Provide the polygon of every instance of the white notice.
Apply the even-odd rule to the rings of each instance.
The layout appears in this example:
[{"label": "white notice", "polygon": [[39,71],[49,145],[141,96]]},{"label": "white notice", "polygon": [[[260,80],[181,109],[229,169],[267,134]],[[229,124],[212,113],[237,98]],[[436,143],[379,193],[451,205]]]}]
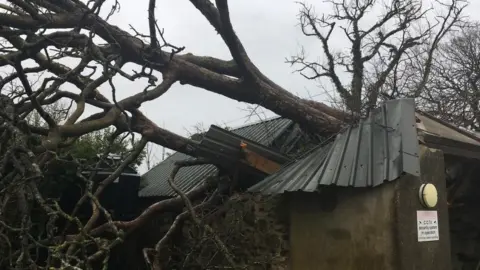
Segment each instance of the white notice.
[{"label": "white notice", "polygon": [[419,242],[434,241],[438,241],[439,237],[438,220],[437,211],[417,211],[417,222],[418,240]]}]

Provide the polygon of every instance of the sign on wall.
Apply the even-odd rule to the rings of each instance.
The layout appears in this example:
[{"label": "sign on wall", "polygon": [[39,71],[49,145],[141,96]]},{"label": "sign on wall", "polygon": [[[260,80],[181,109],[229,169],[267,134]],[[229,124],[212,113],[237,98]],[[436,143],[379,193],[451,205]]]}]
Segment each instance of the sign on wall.
[{"label": "sign on wall", "polygon": [[440,240],[439,239],[439,231],[438,218],[437,211],[417,211],[417,224],[418,242],[436,241]]}]

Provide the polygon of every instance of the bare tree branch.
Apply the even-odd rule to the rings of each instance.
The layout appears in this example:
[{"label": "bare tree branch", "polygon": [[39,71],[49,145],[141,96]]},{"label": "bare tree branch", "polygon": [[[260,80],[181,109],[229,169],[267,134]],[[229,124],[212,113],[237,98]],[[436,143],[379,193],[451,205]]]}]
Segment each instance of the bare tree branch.
[{"label": "bare tree branch", "polygon": [[[325,61],[309,61],[304,50],[287,60],[292,66],[300,66],[295,70],[308,79],[321,81],[324,77],[330,79],[334,88],[343,101],[347,109],[358,114],[363,114],[367,113],[376,106],[384,84],[393,77],[398,77],[397,72],[403,72],[398,65],[414,51],[426,46],[430,47],[424,53],[426,57],[422,79],[418,83],[417,88],[422,89],[429,77],[431,62],[439,43],[447,33],[464,25],[465,19],[462,14],[468,3],[464,0],[449,0],[449,4],[437,0],[432,8],[424,9],[422,0],[411,0],[405,1],[395,0],[384,3],[376,0],[358,1],[328,0],[333,10],[331,14],[319,16],[315,14],[314,8],[304,3],[300,3],[300,11],[299,18],[301,30],[305,36],[315,37],[320,40]],[[350,44],[349,53],[341,51],[335,54],[330,46],[332,35],[337,27],[342,30],[346,39]],[[369,26],[365,24],[364,18],[369,14],[374,14],[376,9],[383,7],[384,11],[377,22]],[[351,86],[346,87],[343,79],[342,73],[347,76]],[[375,77],[369,77],[371,73],[376,73]],[[444,15],[441,10],[447,10]],[[381,63],[380,67],[375,65]]]}]

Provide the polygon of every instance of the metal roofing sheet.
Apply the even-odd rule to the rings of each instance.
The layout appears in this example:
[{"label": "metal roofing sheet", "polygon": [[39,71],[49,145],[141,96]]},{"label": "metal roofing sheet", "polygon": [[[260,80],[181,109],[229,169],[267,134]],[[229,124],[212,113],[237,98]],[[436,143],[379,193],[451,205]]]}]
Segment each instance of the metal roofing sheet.
[{"label": "metal roofing sheet", "polygon": [[403,173],[408,173],[414,175],[419,175],[420,171],[418,156],[418,144],[415,121],[415,105],[412,99],[390,100],[374,111],[368,118],[338,134],[334,141],[318,147],[301,159],[286,166],[278,172],[268,177],[259,183],[251,187],[249,191],[270,194],[282,193],[286,191],[302,191],[311,192],[317,190],[320,185],[328,185],[362,187],[368,187],[380,185],[385,181],[391,181],[396,179]]},{"label": "metal roofing sheet", "polygon": [[[144,186],[139,192],[139,197],[168,196],[175,196],[175,192],[171,188],[168,183],[168,178],[174,167],[176,161],[192,159],[190,156],[176,152],[153,168],[142,176],[142,185]],[[293,122],[291,120],[277,117],[272,119],[240,127],[232,130],[232,133],[266,146],[271,146],[275,139],[279,137]],[[216,168],[211,165],[201,165],[183,168],[176,175],[175,181],[182,191],[187,192],[200,185],[203,179],[208,176],[216,174]]]},{"label": "metal roofing sheet", "polygon": [[247,139],[254,141],[258,143],[266,146],[270,146],[276,138],[278,138],[293,122],[289,119],[276,117],[272,119],[258,122],[254,124],[246,125],[232,130],[232,132]]},{"label": "metal roofing sheet", "polygon": [[[174,196],[175,192],[171,188],[168,183],[168,179],[175,166],[175,162],[184,160],[193,159],[189,156],[178,152],[173,154],[155,167],[142,176],[142,185],[146,185],[139,191],[139,197],[166,196]],[[194,188],[201,183],[201,180],[210,175],[216,175],[216,168],[211,165],[199,165],[195,166],[182,168],[177,174],[175,178],[175,182],[180,189],[186,192]]]}]

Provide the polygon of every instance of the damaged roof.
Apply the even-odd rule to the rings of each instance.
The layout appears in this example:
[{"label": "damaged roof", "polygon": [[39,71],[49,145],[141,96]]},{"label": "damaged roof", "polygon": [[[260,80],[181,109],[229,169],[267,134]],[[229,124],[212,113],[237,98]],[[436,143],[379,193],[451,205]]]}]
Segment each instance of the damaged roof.
[{"label": "damaged roof", "polygon": [[[420,175],[419,148],[420,143],[432,148],[437,148],[449,154],[480,159],[480,140],[478,136],[416,109],[414,99],[399,99],[388,101],[372,112],[368,118],[364,119],[340,132],[333,140],[329,140],[293,161],[283,165],[281,169],[248,189],[251,192],[258,192],[266,194],[275,194],[296,191],[314,192],[321,186],[364,187],[374,187],[386,182],[396,180],[403,174]],[[228,151],[230,145],[238,145],[238,140],[243,138],[251,140],[264,146],[271,147],[275,140],[284,134],[294,122],[283,118],[276,118],[271,120],[238,128],[231,131],[235,136],[220,128],[212,127],[205,140],[204,155],[224,155],[223,150]],[[192,158],[180,153],[175,153],[143,176],[145,188],[139,192],[139,197],[160,196],[175,196],[174,192],[169,186],[167,181],[176,161]],[[216,174],[216,168],[211,165],[202,165],[182,169],[177,176],[176,181],[180,188],[186,192],[198,186],[206,176]],[[280,161],[283,157],[268,149],[257,146],[262,154],[270,159]],[[216,146],[223,153],[211,152],[212,146]]]},{"label": "damaged roof", "polygon": [[311,192],[315,191],[322,185],[328,185],[362,187],[371,187],[379,185],[387,181],[395,180],[404,173],[419,175],[420,169],[418,154],[419,149],[416,129],[415,106],[413,99],[402,99],[389,101],[371,113],[369,117],[339,133],[333,141],[318,147],[302,158],[286,166],[276,173],[271,175],[248,190],[252,192],[258,192],[266,194],[276,194],[286,192],[300,191]]},{"label": "damaged roof", "polygon": [[[192,157],[182,153],[176,152],[153,168],[142,176],[142,186],[144,186],[139,192],[139,197],[175,196],[175,193],[168,184],[168,178],[174,167],[175,162],[183,160],[193,159]],[[265,146],[271,147],[275,140],[284,134],[287,129],[294,123],[290,120],[285,118],[277,117],[271,119],[233,129],[231,133]],[[200,185],[205,177],[216,174],[216,168],[211,165],[199,165],[180,169],[176,177],[175,181],[180,189],[185,192],[189,191]]]}]

